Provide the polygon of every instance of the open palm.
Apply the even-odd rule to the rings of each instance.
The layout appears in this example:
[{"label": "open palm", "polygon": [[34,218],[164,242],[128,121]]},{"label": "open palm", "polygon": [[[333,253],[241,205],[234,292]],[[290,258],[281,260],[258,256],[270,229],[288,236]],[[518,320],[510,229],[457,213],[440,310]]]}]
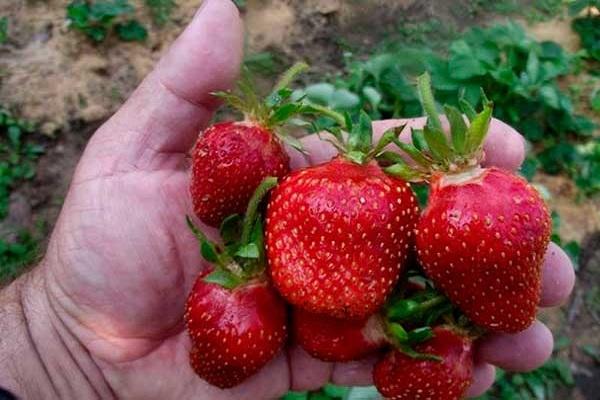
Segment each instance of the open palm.
[{"label": "open palm", "polygon": [[[237,75],[242,56],[243,28],[236,9],[229,0],[206,0],[194,20],[119,112],[93,135],[79,164],[43,263],[42,272],[49,302],[61,322],[92,357],[102,378],[117,398],[206,399],[275,399],[292,387],[298,389],[318,387],[330,379],[345,384],[370,384],[369,361],[336,366],[314,360],[297,348],[282,353],[257,375],[239,387],[225,391],[210,386],[194,375],[187,361],[190,344],[183,326],[182,317],[186,296],[202,266],[196,241],[185,226],[184,216],[190,211],[186,155],[200,129],[208,122],[216,105],[209,93],[229,88]],[[489,386],[494,370],[487,362],[494,362],[508,368],[523,369],[534,367],[548,356],[552,341],[547,329],[538,323],[521,335],[491,337],[481,345],[473,395]],[[557,304],[569,293],[572,280],[564,254],[553,247],[547,262],[554,270],[545,287],[545,305]],[[522,158],[522,143],[511,129],[496,122],[497,130],[505,133],[514,147],[490,151],[490,155],[517,168]],[[325,160],[331,156],[331,149],[308,139],[307,148],[313,151],[311,161],[293,153],[294,167]]]}]

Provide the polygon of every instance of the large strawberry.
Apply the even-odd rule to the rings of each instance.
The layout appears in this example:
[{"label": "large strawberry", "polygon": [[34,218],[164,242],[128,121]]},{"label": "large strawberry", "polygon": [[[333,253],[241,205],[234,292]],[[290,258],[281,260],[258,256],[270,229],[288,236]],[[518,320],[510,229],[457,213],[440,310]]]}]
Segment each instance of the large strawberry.
[{"label": "large strawberry", "polygon": [[[412,357],[398,350],[392,350],[374,366],[373,375],[375,386],[386,399],[395,400],[407,400],[424,399],[455,400],[462,399],[472,380],[473,362],[473,348],[471,340],[461,332],[449,327],[435,327],[433,331],[433,338],[419,344],[414,348],[420,352],[429,355],[429,357]],[[432,360],[431,356],[440,357]]]},{"label": "large strawberry", "polygon": [[297,64],[288,71],[276,86],[272,94],[263,100],[257,97],[247,77],[241,80],[239,84],[240,94],[218,93],[228,104],[244,113],[245,120],[240,122],[228,122],[215,124],[206,129],[198,139],[192,151],[191,181],[190,190],[195,214],[205,223],[212,226],[218,226],[227,216],[244,211],[255,189],[265,177],[270,176],[281,178],[290,171],[289,158],[282,145],[282,139],[294,145],[293,139],[282,132],[280,127],[294,115],[300,112],[302,105],[290,101],[292,91],[286,87],[296,75],[305,68],[306,64]]},{"label": "large strawberry", "polygon": [[419,79],[421,97],[430,118],[423,132],[413,132],[416,145],[421,141],[420,149],[410,145],[403,146],[417,163],[413,170],[401,176],[412,179],[424,178],[432,183],[428,205],[419,223],[416,236],[418,257],[426,273],[435,283],[475,324],[496,332],[520,332],[534,321],[540,294],[542,261],[550,238],[551,222],[547,207],[536,189],[514,173],[496,168],[481,168],[480,163],[484,157],[482,146],[492,116],[492,105],[485,99],[483,111],[478,115],[463,101],[465,111],[471,122],[467,125],[457,108],[445,107],[451,127],[451,142],[446,139],[435,107],[428,75]]},{"label": "large strawberry", "polygon": [[198,237],[204,258],[214,265],[214,269],[199,276],[187,300],[185,321],[192,343],[190,362],[196,373],[206,381],[221,388],[227,388],[237,385],[255,373],[274,357],[286,340],[286,305],[265,277],[261,219],[257,209],[259,200],[277,181],[269,177],[259,187],[255,196],[251,201],[244,221],[237,217],[227,218],[222,227],[223,248],[211,243],[190,222],[190,226]]},{"label": "large strawberry", "polygon": [[268,206],[266,232],[267,253],[271,275],[281,294],[292,304],[307,311],[339,318],[363,319],[374,313],[383,305],[399,277],[413,244],[413,232],[418,216],[417,201],[408,183],[403,180],[386,175],[373,159],[392,138],[386,134],[384,143],[371,150],[371,121],[362,114],[360,124],[353,125],[342,154],[330,162],[298,171],[288,176],[273,192]]},{"label": "large strawberry", "polygon": [[344,320],[307,312],[301,309],[295,309],[293,316],[293,328],[295,340],[312,356],[323,361],[336,362],[343,362],[360,359],[381,348],[387,343],[384,323],[381,317],[376,314],[365,320]]}]

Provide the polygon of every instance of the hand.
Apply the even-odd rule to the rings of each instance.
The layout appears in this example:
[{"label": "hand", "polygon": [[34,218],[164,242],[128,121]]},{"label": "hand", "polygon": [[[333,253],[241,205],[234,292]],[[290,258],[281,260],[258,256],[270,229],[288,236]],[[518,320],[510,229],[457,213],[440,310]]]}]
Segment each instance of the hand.
[{"label": "hand", "polygon": [[[89,382],[100,396],[124,398],[274,399],[291,389],[317,388],[331,379],[340,384],[370,384],[369,362],[334,365],[313,360],[297,347],[281,354],[249,381],[229,391],[222,391],[208,385],[196,376],[188,365],[189,341],[182,322],[185,298],[202,266],[195,239],[187,230],[183,216],[190,211],[186,156],[200,129],[207,124],[216,106],[209,93],[230,87],[236,78],[242,57],[243,29],[236,9],[230,1],[205,0],[194,20],[124,106],[92,137],[79,164],[44,260],[29,282],[35,282],[22,292],[25,297],[41,296],[41,300],[24,302],[24,314],[30,314],[30,322],[47,315],[50,322],[33,334],[34,340],[59,340],[66,343],[78,372],[49,366],[57,392],[71,390],[82,382]],[[488,362],[512,369],[534,368],[550,354],[552,342],[548,329],[538,323],[520,335],[491,337],[481,342],[473,395],[490,385],[493,369]],[[545,268],[543,305],[559,304],[568,294],[573,282],[572,269],[568,260],[558,248],[551,247]],[[508,166],[516,168],[523,156],[522,142],[511,129],[496,122],[489,143],[488,159],[499,165],[512,157],[516,159]],[[312,162],[320,162],[331,156],[331,149],[311,137],[306,139],[307,149],[312,152]],[[294,167],[306,165],[306,160],[294,152]],[[504,139],[508,145],[498,145]]]},{"label": "hand", "polygon": [[[528,371],[541,366],[551,355],[553,347],[552,334],[543,323],[536,321],[529,329],[517,334],[494,334],[480,340],[477,345],[476,360],[473,385],[468,392],[468,396],[476,397],[487,391],[494,381],[494,365],[510,371]],[[551,307],[559,305],[565,301],[571,293],[575,279],[574,269],[568,256],[556,244],[552,243],[548,247],[543,269],[540,307]],[[525,142],[521,135],[505,123],[493,119],[484,147],[485,153],[485,165],[495,166],[515,171],[519,169],[525,157]],[[315,388],[326,381],[331,372],[335,383],[346,385],[372,385],[371,371],[375,358],[365,361],[331,367],[317,360],[303,360],[301,366],[294,368],[295,360],[292,359],[292,372],[306,370],[322,370],[321,379]],[[297,153],[292,153],[292,164],[295,169],[329,160],[336,155],[336,149],[314,136],[304,138],[304,144],[310,156],[306,157]],[[406,142],[410,141],[410,128],[421,128],[425,125],[426,117],[404,120],[392,120],[378,121],[374,123],[374,134],[377,138],[390,129],[404,125],[400,139]]]}]

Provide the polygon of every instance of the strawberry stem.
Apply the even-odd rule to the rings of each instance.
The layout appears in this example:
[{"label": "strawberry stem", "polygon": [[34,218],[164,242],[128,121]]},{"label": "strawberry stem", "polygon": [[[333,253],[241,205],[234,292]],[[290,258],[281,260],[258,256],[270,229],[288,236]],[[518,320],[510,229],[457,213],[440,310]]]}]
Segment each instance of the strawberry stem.
[{"label": "strawberry stem", "polygon": [[291,67],[286,71],[284,73],[280,78],[274,87],[272,93],[276,93],[282,89],[287,88],[297,77],[299,75],[305,72],[310,68],[308,64],[304,62],[297,62]]},{"label": "strawberry stem", "polygon": [[245,245],[249,244],[249,240],[252,232],[256,225],[258,208],[264,198],[269,191],[277,185],[278,181],[276,177],[266,177],[257,188],[249,202],[244,219],[241,238],[241,244]]}]

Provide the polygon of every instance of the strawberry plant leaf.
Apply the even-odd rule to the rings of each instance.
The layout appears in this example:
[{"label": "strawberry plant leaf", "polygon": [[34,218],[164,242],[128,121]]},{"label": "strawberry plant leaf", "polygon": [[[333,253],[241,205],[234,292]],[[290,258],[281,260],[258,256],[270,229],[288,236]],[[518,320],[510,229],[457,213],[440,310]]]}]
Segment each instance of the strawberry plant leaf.
[{"label": "strawberry plant leaf", "polygon": [[472,120],[467,132],[465,148],[466,154],[471,154],[476,151],[481,147],[488,132],[492,117],[493,107],[490,102],[484,104],[484,110],[480,113]]},{"label": "strawberry plant leaf", "polygon": [[8,39],[8,17],[3,16],[5,17],[0,17],[0,44],[1,44],[5,43]]},{"label": "strawberry plant leaf", "polygon": [[148,33],[145,27],[140,23],[136,20],[130,20],[120,24],[116,24],[115,29],[119,38],[124,41],[143,41],[147,39]]}]

